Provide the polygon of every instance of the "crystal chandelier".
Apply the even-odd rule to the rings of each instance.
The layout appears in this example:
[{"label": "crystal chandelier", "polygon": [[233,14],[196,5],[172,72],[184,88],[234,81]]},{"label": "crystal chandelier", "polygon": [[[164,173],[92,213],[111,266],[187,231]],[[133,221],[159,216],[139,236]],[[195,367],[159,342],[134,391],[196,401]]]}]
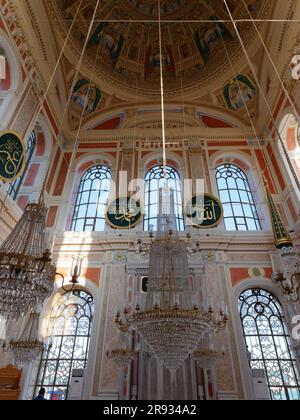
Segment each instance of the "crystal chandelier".
[{"label": "crystal chandelier", "polygon": [[135,352],[129,349],[114,349],[109,353],[108,354],[108,358],[112,360],[115,364],[118,369],[122,369],[127,368],[134,359],[135,357]]},{"label": "crystal chandelier", "polygon": [[211,341],[210,337],[206,337],[200,344],[197,350],[193,353],[193,357],[196,362],[200,368],[205,369],[212,369],[216,367],[217,363],[221,361],[225,356],[225,348],[223,347],[220,351],[215,349]]},{"label": "crystal chandelier", "polygon": [[44,239],[45,223],[47,208],[41,199],[38,203],[32,203],[28,204],[21,218],[9,236],[0,248],[0,315],[6,319],[12,319],[16,321],[30,311],[34,312],[37,306],[45,301],[52,294],[54,287],[54,280],[56,273],[56,269],[51,260],[49,251],[44,249]]},{"label": "crystal chandelier", "polygon": [[131,340],[131,337],[126,330],[126,329],[122,331],[122,327],[121,329],[118,348],[111,350],[111,352],[107,351],[107,357],[112,360],[118,369],[123,369],[127,368],[134,359],[136,355],[136,352],[130,348],[130,346],[127,339]]},{"label": "crystal chandelier", "polygon": [[39,338],[39,321],[40,317],[39,313],[31,313],[27,323],[20,337],[17,341],[12,340],[8,346],[7,351],[12,351],[16,365],[22,367],[28,365],[39,358],[45,349],[45,345]]},{"label": "crystal chandelier", "polygon": [[[171,192],[171,215],[162,215],[162,209],[163,191],[161,191],[160,202],[160,214],[158,220],[158,231],[157,238],[150,243],[149,279],[145,309],[143,311],[138,304],[133,314],[128,309],[124,309],[124,318],[118,313],[116,319],[117,327],[123,332],[135,331],[140,333],[153,352],[169,370],[176,371],[196,349],[201,339],[208,334],[214,334],[225,329],[228,319],[226,311],[222,310],[215,312],[210,305],[207,311],[192,304],[194,293],[189,281],[189,271],[187,245],[185,241],[180,240],[176,232],[176,224],[174,212],[173,194]],[[166,191],[169,195],[171,191]]]}]

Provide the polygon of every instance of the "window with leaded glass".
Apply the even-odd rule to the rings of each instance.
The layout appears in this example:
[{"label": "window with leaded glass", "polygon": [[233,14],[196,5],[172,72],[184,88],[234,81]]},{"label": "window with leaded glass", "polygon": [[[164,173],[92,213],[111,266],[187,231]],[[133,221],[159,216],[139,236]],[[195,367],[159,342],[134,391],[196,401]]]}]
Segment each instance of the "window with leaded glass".
[{"label": "window with leaded glass", "polygon": [[169,189],[173,191],[174,195],[175,216],[178,230],[182,231],[185,229],[183,213],[183,209],[182,186],[179,174],[173,167],[167,165],[166,172],[166,177],[165,177],[163,165],[156,165],[147,174],[145,180],[145,206],[144,229],[146,231],[152,230],[157,231],[157,226],[159,210],[159,192],[165,185],[165,181],[167,180]]},{"label": "window with leaded glass", "polygon": [[52,309],[47,330],[47,341],[51,343],[50,347],[43,354],[40,365],[36,386],[36,391],[43,386],[46,390],[46,399],[61,399],[63,400],[67,398],[70,381],[73,369],[85,369],[87,364],[92,322],[94,309],[94,305],[92,296],[84,291],[78,291],[75,296],[72,292],[63,293]]},{"label": "window with leaded glass", "polygon": [[251,359],[250,364],[252,369],[259,369],[265,371],[271,397],[274,400],[296,400],[300,399],[300,388],[299,375],[296,364],[295,358],[291,350],[291,343],[282,308],[277,299],[270,292],[260,289],[251,289],[242,293],[239,299],[239,309],[246,343]]},{"label": "window with leaded glass", "polygon": [[9,187],[8,194],[15,200],[17,199],[19,192],[21,188],[29,167],[36,148],[37,139],[35,131],[33,131],[27,143],[26,150],[26,160],[25,164],[24,169],[20,177],[16,179],[13,183],[11,183]]},{"label": "window with leaded glass", "polygon": [[231,231],[258,231],[262,229],[256,207],[247,176],[238,166],[231,164],[224,164],[216,167],[216,178],[220,197],[224,210],[224,219],[226,230]]},{"label": "window with leaded glass", "polygon": [[105,227],[105,223],[106,211],[108,203],[109,194],[111,179],[111,171],[109,167],[101,165],[97,165],[87,170],[82,176],[75,205],[71,230],[79,232],[94,231],[104,231]]}]

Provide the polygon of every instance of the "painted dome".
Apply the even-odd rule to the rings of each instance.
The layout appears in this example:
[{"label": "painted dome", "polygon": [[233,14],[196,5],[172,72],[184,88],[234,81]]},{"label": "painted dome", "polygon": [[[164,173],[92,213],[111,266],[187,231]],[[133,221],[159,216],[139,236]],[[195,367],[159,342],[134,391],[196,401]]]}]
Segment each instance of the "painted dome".
[{"label": "painted dome", "polygon": [[[226,50],[233,60],[240,58],[241,49],[224,4],[223,0],[162,0],[161,5],[163,48],[163,61],[165,88],[167,92],[179,92],[183,89],[193,89],[205,86],[218,75],[224,73],[224,65],[230,70]],[[101,0],[92,33],[89,39],[85,56],[93,67],[96,63],[96,72],[107,82],[139,93],[150,94],[156,93],[159,89],[160,60],[159,51],[159,35],[157,19],[158,13],[157,2],[150,0]],[[87,31],[94,12],[96,0],[86,0],[83,4],[72,32],[74,45],[82,48],[87,35]],[[71,25],[79,4],[79,0],[56,0],[56,8],[65,26]],[[270,1],[260,0],[247,0],[251,14],[255,18],[267,16],[270,12]],[[235,19],[250,18],[240,0],[227,0]],[[252,23],[239,23],[239,30],[246,43],[250,43],[255,33]],[[123,19],[128,22],[116,22]]]}]

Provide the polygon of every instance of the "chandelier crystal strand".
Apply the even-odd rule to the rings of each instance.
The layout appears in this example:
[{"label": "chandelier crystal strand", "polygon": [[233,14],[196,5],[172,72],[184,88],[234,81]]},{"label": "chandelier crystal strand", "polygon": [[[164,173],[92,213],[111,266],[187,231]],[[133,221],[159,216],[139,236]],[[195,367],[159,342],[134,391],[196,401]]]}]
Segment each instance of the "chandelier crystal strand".
[{"label": "chandelier crystal strand", "polygon": [[32,203],[28,204],[21,218],[9,236],[0,248],[0,315],[7,320],[11,319],[16,321],[30,311],[35,311],[36,307],[44,302],[53,292],[56,267],[52,264],[49,251],[45,249],[45,227],[47,208],[42,200],[37,203]]},{"label": "chandelier crystal strand", "polygon": [[40,314],[34,312],[30,314],[30,316],[23,332],[20,337],[18,341],[11,341],[8,347],[8,351],[12,351],[16,365],[21,367],[29,365],[40,357],[42,353],[45,349],[45,344],[40,340],[38,332],[39,330],[39,326]]}]

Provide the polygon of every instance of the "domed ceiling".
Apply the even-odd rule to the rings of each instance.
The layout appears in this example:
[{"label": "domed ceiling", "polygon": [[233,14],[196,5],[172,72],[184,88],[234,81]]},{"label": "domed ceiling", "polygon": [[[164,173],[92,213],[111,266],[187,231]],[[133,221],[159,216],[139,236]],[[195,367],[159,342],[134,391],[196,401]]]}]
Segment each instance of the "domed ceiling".
[{"label": "domed ceiling", "polygon": [[[230,70],[225,47],[232,58],[237,60],[241,53],[241,49],[228,16],[223,0],[161,0],[164,78],[166,91],[179,92],[183,89],[205,86],[218,75],[224,73],[224,65]],[[150,0],[101,0],[95,23],[88,44],[85,56],[96,69],[97,74],[107,83],[135,92],[152,94],[159,90],[160,59],[159,54],[159,36],[157,19],[158,13],[157,2]],[[96,0],[85,0],[82,6],[72,33],[74,44],[80,50],[83,46],[96,4]],[[55,0],[57,14],[66,26],[71,25],[79,5],[79,0]],[[260,0],[244,0],[254,18],[265,17],[270,14],[270,1]],[[250,18],[240,0],[226,0],[235,18]],[[250,43],[255,31],[251,23],[241,23],[239,29],[244,40]],[[216,20],[227,20],[221,24]],[[115,22],[120,20],[127,20],[127,22]],[[206,22],[196,22],[201,20]]]}]

